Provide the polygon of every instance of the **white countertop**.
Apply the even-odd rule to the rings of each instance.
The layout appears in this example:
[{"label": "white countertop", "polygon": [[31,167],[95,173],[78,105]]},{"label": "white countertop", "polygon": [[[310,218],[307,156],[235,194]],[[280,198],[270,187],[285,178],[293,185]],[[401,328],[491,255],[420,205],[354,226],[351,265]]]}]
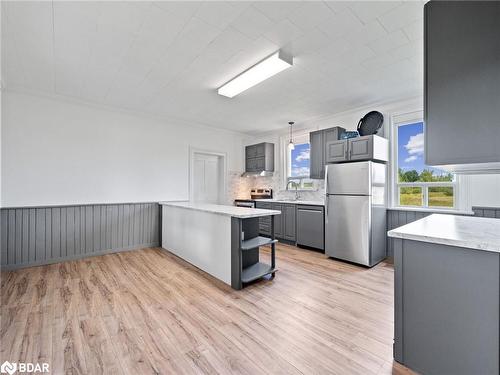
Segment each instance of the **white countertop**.
[{"label": "white countertop", "polygon": [[307,205],[315,205],[324,206],[324,201],[319,201],[297,200],[293,200],[267,199],[253,199],[257,202],[261,202],[280,203],[290,204]]},{"label": "white countertop", "polygon": [[500,252],[500,219],[499,219],[453,215],[433,214],[424,218],[405,225],[401,227],[388,231],[388,237],[433,243],[489,251],[496,252]]},{"label": "white countertop", "polygon": [[200,203],[185,201],[175,201],[171,202],[159,202],[160,205],[184,208],[194,210],[214,213],[243,219],[248,218],[276,215],[281,214],[281,211],[275,210],[259,209],[224,205]]}]

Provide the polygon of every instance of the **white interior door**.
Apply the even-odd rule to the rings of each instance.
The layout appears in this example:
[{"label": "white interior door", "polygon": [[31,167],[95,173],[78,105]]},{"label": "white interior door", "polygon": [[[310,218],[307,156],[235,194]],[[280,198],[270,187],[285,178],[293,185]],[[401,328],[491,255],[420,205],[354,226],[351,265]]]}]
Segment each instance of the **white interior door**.
[{"label": "white interior door", "polygon": [[220,203],[221,192],[222,188],[222,162],[221,157],[214,155],[199,153],[195,153],[193,163],[193,197],[192,199],[197,202],[214,203]]}]

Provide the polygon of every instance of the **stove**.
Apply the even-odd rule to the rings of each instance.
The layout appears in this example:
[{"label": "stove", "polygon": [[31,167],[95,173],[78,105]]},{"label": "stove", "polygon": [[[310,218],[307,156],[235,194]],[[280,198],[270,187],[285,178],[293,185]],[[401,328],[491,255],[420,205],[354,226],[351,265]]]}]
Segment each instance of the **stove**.
[{"label": "stove", "polygon": [[234,202],[235,206],[242,207],[256,208],[255,207],[255,200],[258,199],[272,199],[272,189],[268,188],[252,188],[250,192],[250,199],[236,199]]},{"label": "stove", "polygon": [[251,199],[272,199],[272,189],[270,188],[253,188],[250,193],[251,197]]}]

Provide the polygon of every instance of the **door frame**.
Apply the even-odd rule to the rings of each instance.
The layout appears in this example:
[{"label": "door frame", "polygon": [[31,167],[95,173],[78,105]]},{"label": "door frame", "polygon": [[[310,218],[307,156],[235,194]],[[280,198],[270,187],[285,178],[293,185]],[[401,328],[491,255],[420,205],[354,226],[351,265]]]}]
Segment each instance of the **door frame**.
[{"label": "door frame", "polygon": [[223,201],[225,201],[227,192],[227,153],[223,152],[215,151],[193,147],[189,145],[189,180],[188,184],[189,188],[189,201],[193,201],[194,195],[194,164],[195,154],[203,154],[212,156],[216,156],[220,158],[222,168],[219,178],[220,187],[219,192],[219,204],[223,204]]}]

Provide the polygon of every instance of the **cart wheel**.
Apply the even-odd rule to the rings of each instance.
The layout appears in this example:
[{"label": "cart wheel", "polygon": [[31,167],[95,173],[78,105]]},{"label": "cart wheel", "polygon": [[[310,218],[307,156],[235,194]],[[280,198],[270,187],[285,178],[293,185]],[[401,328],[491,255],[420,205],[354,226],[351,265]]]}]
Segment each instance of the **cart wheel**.
[{"label": "cart wheel", "polygon": [[274,279],[275,278],[275,274],[274,271],[271,275],[271,279]]}]

